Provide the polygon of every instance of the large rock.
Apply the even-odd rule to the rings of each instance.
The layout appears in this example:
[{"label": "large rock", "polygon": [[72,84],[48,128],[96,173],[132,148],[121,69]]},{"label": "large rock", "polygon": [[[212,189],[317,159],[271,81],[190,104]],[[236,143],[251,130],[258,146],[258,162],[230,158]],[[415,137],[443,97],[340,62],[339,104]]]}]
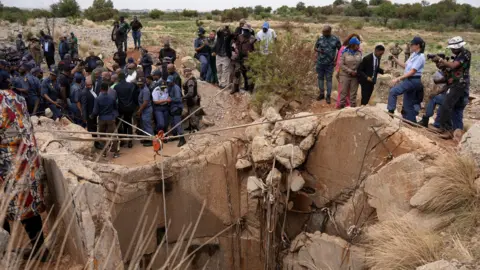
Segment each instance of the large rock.
[{"label": "large rock", "polygon": [[377,214],[380,221],[388,220],[392,215],[397,216],[402,216],[410,210],[410,200],[420,188],[423,184],[424,180],[423,164],[418,161],[414,154],[410,153],[399,156],[382,168],[375,174],[368,177],[365,182],[365,191],[369,196],[369,204],[377,210]]},{"label": "large rock", "polygon": [[249,168],[253,165],[252,164],[248,159],[238,159],[236,163],[236,169],[241,170]]},{"label": "large rock", "polygon": [[363,190],[359,189],[354,191],[343,198],[344,202],[338,203],[332,211],[334,216],[334,220],[329,220],[325,232],[331,235],[339,236],[346,240],[352,239],[357,231],[354,230],[369,225],[375,220],[375,209],[368,204],[368,197]]},{"label": "large rock", "polygon": [[480,123],[475,123],[475,124],[471,126],[469,130],[464,134],[461,140],[459,148],[461,153],[471,156],[476,161],[477,165],[480,165]]},{"label": "large rock", "polygon": [[288,181],[290,188],[293,192],[296,192],[302,189],[305,183],[305,181],[302,176],[300,172],[297,170],[293,170],[292,174],[288,176]]},{"label": "large rock", "polygon": [[363,270],[365,267],[364,258],[366,254],[362,248],[355,246],[351,246],[343,239],[318,232],[312,234],[308,233],[302,233],[295,238],[292,243],[288,254],[283,261],[283,269],[287,270],[316,269],[354,270]]},{"label": "large rock", "polygon": [[313,146],[315,142],[315,138],[313,134],[311,134],[306,137],[306,138],[303,139],[299,145],[299,146],[302,150],[307,151]]},{"label": "large rock", "polygon": [[412,209],[405,215],[402,218],[424,230],[429,231],[436,231],[442,229],[451,224],[454,220],[456,215],[454,213],[450,213],[442,215],[438,215],[433,213],[431,214],[426,214],[421,212],[417,209]]},{"label": "large rock", "polygon": [[453,264],[445,260],[439,260],[416,268],[416,270],[458,270],[458,268]]},{"label": "large rock", "polygon": [[288,169],[296,168],[302,164],[305,160],[305,153],[301,150],[299,146],[296,146],[292,144],[287,144],[289,145],[278,146],[274,148],[273,152],[276,160],[278,161],[284,166]]},{"label": "large rock", "polygon": [[257,136],[253,138],[252,145],[252,158],[255,163],[262,162],[264,162],[272,160],[274,156],[273,152],[274,148],[273,147],[265,138],[260,136]]},{"label": "large rock", "polygon": [[278,112],[272,107],[268,107],[265,112],[264,117],[269,121],[277,121],[282,120],[282,118]]},{"label": "large rock", "polygon": [[280,122],[276,124],[284,130],[290,133],[290,134],[299,136],[306,137],[315,131],[315,130],[318,125],[318,118],[314,116],[308,117],[312,113],[302,112],[292,116],[292,118],[303,117],[303,118],[296,119]]},{"label": "large rock", "polygon": [[277,95],[273,95],[266,101],[262,104],[262,115],[264,115],[265,116],[267,111],[270,107],[274,109],[278,114],[282,108],[287,105],[287,101],[281,97]]},{"label": "large rock", "polygon": [[245,129],[245,133],[247,137],[249,140],[253,140],[254,137],[259,136],[264,136],[270,133],[271,128],[272,130],[273,124],[267,123],[263,124],[259,124],[268,121],[265,117],[263,117],[254,121],[253,123],[258,123],[258,125],[256,125],[250,126]]}]

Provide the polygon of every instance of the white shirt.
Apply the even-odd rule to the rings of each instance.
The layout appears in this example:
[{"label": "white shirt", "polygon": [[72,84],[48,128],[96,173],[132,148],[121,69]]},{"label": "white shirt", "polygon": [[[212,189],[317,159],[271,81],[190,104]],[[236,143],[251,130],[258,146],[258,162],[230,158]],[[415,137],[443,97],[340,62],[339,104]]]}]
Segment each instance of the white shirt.
[{"label": "white shirt", "polygon": [[90,88],[89,92],[90,90],[90,93],[95,97],[93,98],[97,98],[97,94],[95,92],[93,87],[91,88]]},{"label": "white shirt", "polygon": [[[152,100],[155,101],[164,100],[168,99],[169,95],[167,90],[166,87],[163,91],[160,87],[157,87],[153,90],[152,95]],[[161,105],[163,105],[162,103]]]},{"label": "white shirt", "polygon": [[270,43],[274,41],[277,37],[277,36],[274,30],[272,29],[268,29],[266,33],[262,30],[257,33],[257,37],[256,37],[258,41],[262,42],[262,46],[264,47],[263,51],[264,53],[268,53],[268,50]]},{"label": "white shirt", "polygon": [[374,55],[376,54],[372,54],[373,56],[373,68],[374,74],[376,73],[378,58]]},{"label": "white shirt", "polygon": [[48,52],[48,47],[49,43],[47,40],[44,44],[44,51],[47,52]]}]

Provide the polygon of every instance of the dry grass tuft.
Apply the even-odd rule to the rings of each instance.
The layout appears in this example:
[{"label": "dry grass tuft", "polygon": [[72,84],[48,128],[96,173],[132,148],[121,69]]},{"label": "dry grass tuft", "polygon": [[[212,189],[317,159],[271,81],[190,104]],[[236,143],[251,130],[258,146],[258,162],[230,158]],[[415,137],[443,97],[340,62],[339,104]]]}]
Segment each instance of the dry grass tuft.
[{"label": "dry grass tuft", "polygon": [[441,259],[442,241],[442,237],[436,233],[422,229],[407,221],[396,218],[392,218],[392,220],[386,221],[372,227],[366,235],[365,244],[364,244],[367,251],[367,265],[373,269],[410,270],[422,265]]},{"label": "dry grass tuft", "polygon": [[459,214],[466,213],[473,211],[480,211],[480,192],[475,182],[478,175],[477,168],[474,160],[468,157],[454,155],[449,158],[438,161],[437,168],[429,185],[429,189],[433,196],[425,203],[417,208],[420,210],[427,213],[445,214],[453,211]]}]

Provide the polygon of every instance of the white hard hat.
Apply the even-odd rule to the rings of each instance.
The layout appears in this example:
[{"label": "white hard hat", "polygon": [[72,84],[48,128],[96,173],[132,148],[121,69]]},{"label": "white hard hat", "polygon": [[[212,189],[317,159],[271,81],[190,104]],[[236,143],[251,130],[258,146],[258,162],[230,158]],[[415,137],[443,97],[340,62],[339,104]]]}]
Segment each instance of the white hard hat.
[{"label": "white hard hat", "polygon": [[465,46],[466,44],[462,37],[458,36],[452,38],[448,41],[448,45],[447,48],[454,49],[459,49]]}]

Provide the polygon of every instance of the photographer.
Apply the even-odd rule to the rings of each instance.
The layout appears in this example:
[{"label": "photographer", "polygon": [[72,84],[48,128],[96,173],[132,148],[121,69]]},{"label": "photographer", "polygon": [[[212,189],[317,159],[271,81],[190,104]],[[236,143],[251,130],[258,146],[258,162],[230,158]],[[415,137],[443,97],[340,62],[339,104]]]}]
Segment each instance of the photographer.
[{"label": "photographer", "polygon": [[425,61],[425,57],[423,53],[425,48],[425,43],[422,38],[417,36],[411,41],[410,46],[412,54],[406,63],[401,63],[398,59],[393,57],[394,61],[400,66],[405,68],[404,75],[394,79],[390,82],[393,87],[390,91],[389,95],[387,108],[389,113],[393,114],[395,110],[398,96],[403,94],[403,100],[402,117],[410,121],[416,122],[416,117],[420,109],[420,104],[423,99],[423,86],[421,81],[421,77],[424,69]]},{"label": "photographer", "polygon": [[[447,84],[450,86],[445,95],[445,99],[439,110],[439,121],[440,131],[443,132],[442,138],[448,139],[453,137],[453,131],[455,127],[452,126],[452,116],[454,115],[460,119],[460,122],[463,122],[463,111],[468,102],[470,77],[469,73],[471,58],[471,52],[464,48],[466,43],[461,37],[457,36],[449,40],[447,48],[450,48],[455,57],[451,63],[438,56],[433,59],[451,70],[447,79]],[[462,125],[457,128],[463,128],[463,125]]]},{"label": "photographer", "polygon": [[[438,69],[433,76],[433,81],[435,85],[435,89],[429,96],[429,101],[425,109],[425,113],[420,122],[421,126],[428,127],[429,122],[429,118],[433,116],[435,109],[437,105],[441,106],[444,101],[445,93],[448,89],[449,86],[446,84],[447,80],[446,79],[450,70],[443,65],[437,62],[436,65]],[[439,127],[438,123],[439,115],[437,111],[437,116],[433,125],[435,127]],[[432,59],[438,55],[427,55],[427,59]]]}]

